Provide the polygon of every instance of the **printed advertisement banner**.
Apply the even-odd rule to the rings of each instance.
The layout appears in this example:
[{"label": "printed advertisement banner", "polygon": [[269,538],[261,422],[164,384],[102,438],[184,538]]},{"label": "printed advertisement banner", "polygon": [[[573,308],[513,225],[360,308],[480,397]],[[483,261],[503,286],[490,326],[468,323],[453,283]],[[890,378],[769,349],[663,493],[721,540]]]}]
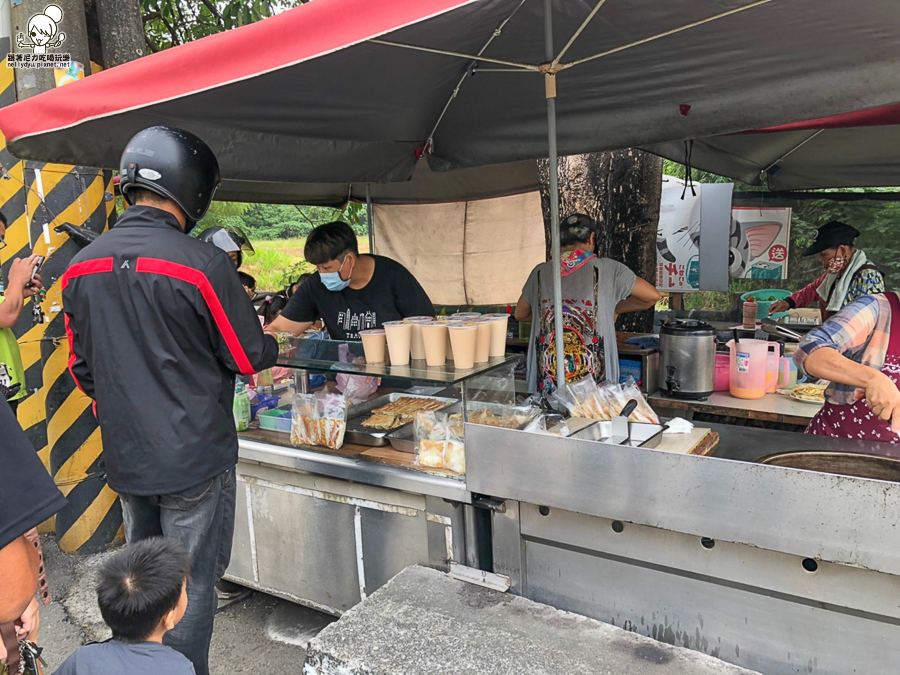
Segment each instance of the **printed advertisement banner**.
[{"label": "printed advertisement banner", "polygon": [[[702,185],[695,183],[693,191],[677,178],[664,175],[657,238],[657,289],[669,292],[690,292],[700,290],[700,246]],[[754,208],[750,207],[732,208],[731,224],[729,236],[729,274],[731,278],[746,278],[779,280],[786,278],[789,250],[791,209],[787,207]]]}]

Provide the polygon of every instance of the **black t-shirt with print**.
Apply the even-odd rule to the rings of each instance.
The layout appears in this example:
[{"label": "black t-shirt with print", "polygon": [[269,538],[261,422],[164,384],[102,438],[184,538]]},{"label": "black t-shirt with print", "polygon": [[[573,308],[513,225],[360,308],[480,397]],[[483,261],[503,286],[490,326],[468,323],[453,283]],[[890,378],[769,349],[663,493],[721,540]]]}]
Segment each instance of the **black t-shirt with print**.
[{"label": "black t-shirt with print", "polygon": [[372,278],[365,287],[355,290],[348,287],[341,291],[329,291],[317,276],[302,284],[289,301],[282,314],[287,320],[303,323],[322,319],[332,340],[360,340],[359,331],[371,328],[379,328],[386,322],[414,316],[434,315],[433,304],[422,287],[411,273],[399,263],[387,257],[373,255],[375,266]]},{"label": "black t-shirt with print", "polygon": [[43,465],[5,400],[0,400],[0,451],[0,538],[0,550],[57,512],[66,505],[66,501]]}]

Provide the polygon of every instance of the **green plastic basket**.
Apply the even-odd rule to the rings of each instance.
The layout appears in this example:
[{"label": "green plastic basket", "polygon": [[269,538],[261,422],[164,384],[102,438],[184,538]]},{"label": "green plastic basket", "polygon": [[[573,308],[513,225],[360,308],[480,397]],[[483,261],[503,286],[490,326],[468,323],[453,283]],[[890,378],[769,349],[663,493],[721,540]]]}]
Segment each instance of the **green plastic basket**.
[{"label": "green plastic basket", "polygon": [[[769,317],[770,306],[775,301],[784,299],[791,295],[791,292],[783,289],[762,289],[748,292],[741,295],[742,302],[746,302],[752,296],[757,301],[757,318],[760,319]],[[786,315],[788,312],[780,312],[770,317],[776,320]],[[759,297],[768,298],[765,300],[758,300]]]}]

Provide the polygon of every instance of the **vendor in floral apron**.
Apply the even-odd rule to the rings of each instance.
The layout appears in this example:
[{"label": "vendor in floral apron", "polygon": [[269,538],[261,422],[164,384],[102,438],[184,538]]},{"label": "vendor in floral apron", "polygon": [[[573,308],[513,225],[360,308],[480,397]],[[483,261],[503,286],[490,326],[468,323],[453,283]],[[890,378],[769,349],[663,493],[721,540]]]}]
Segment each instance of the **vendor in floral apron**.
[{"label": "vendor in floral apron", "polygon": [[827,403],[807,427],[807,433],[834,437],[895,443],[900,442],[900,389],[900,300],[895,292],[860,297],[821,326],[813,330],[803,339],[795,356],[795,362],[811,376],[833,382],[826,392]]},{"label": "vendor in floral apron", "polygon": [[[590,376],[598,382],[619,380],[615,325],[617,315],[652,308],[659,298],[659,293],[650,283],[638,277],[623,264],[594,254],[596,247],[596,223],[586,215],[574,214],[560,221],[560,232],[565,374],[568,383]],[[536,265],[528,278],[516,307],[514,315],[517,320],[532,323],[527,358],[527,376],[529,392],[551,392],[555,387],[556,365],[555,315],[552,262]]]}]

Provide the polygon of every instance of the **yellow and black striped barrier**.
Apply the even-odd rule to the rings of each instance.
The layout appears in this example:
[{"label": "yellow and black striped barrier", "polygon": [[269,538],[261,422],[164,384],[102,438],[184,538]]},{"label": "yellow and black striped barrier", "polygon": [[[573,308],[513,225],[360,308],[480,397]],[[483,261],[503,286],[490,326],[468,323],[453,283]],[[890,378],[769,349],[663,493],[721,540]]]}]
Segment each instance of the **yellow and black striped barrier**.
[{"label": "yellow and black striped barrier", "polygon": [[50,469],[57,484],[67,497],[68,506],[56,516],[56,531],[62,550],[89,553],[105,549],[121,534],[122,516],[116,494],[103,482],[100,461],[102,446],[99,428],[93,414],[91,401],[76,388],[67,368],[69,349],[65,336],[61,291],[58,281],[78,249],[77,243],[54,231],[56,224],[67,223],[99,232],[105,230],[115,214],[110,173],[80,167],[48,164],[34,169],[26,168],[26,183],[29,187],[29,211],[32,215],[32,232],[41,234],[33,250],[46,258],[42,269],[47,293],[42,304],[47,321],[41,346],[42,376],[47,424],[47,441]]},{"label": "yellow and black striped barrier", "polygon": [[[26,372],[26,387],[31,394],[19,406],[18,419],[69,503],[53,520],[60,547],[67,552],[90,553],[103,550],[122,537],[122,515],[116,494],[102,480],[100,430],[93,415],[91,401],[76,388],[67,368],[69,349],[65,336],[61,290],[58,282],[79,246],[53,229],[64,222],[101,233],[115,222],[115,207],[111,173],[75,166],[18,160],[7,151],[5,140],[0,135],[0,164],[5,172],[0,183],[0,210],[8,217],[7,248],[0,250],[0,263],[5,279],[12,259],[37,254],[46,257],[41,271],[47,296],[40,302],[46,320],[33,325],[33,300],[28,302],[14,331],[20,345]],[[9,40],[0,40],[0,55],[4,56],[0,72],[0,107],[16,102],[13,71],[5,66]]]}]

